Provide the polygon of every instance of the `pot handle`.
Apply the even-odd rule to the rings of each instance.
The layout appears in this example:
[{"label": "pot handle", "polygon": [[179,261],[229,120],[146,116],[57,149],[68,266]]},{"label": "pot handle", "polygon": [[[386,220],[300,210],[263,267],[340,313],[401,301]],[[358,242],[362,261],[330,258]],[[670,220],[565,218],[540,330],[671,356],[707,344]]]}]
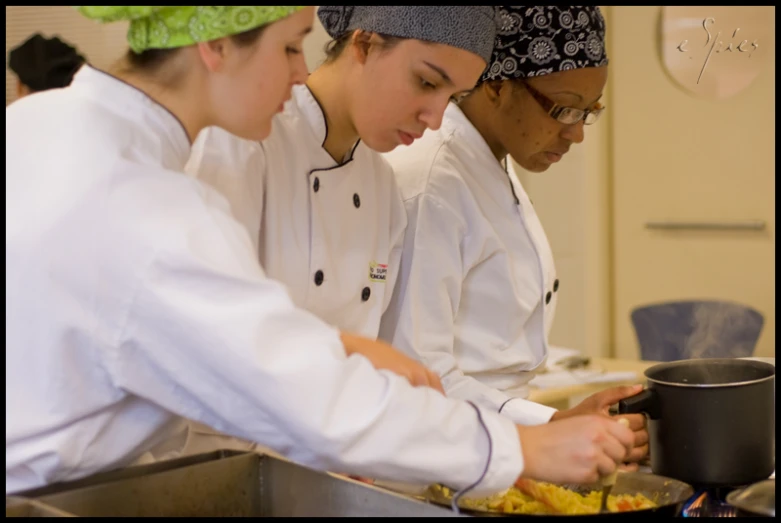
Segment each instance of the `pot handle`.
[{"label": "pot handle", "polygon": [[637,394],[619,401],[618,404],[618,414],[646,413],[651,419],[658,419],[658,398],[656,393],[650,389],[645,389]]}]

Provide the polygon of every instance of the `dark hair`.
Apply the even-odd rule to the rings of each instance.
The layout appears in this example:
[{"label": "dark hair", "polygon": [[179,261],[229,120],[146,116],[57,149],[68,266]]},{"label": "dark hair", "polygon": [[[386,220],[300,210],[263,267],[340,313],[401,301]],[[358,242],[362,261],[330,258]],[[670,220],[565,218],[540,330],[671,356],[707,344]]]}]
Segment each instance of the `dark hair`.
[{"label": "dark hair", "polygon": [[[148,49],[136,54],[131,48],[126,53],[125,58],[127,65],[127,71],[149,75],[155,75],[161,71],[164,65],[170,62],[172,58],[180,52],[179,48],[171,49]],[[261,26],[229,37],[236,46],[242,48],[247,48],[253,46],[260,38],[268,24],[265,24]],[[178,74],[175,74],[162,82],[170,86],[178,81]]]},{"label": "dark hair", "polygon": [[56,36],[48,39],[37,32],[23,43],[10,51],[8,57],[8,68],[15,73],[21,83],[33,92],[69,86],[74,75],[86,61],[74,46]]},{"label": "dark hair", "polygon": [[[325,63],[330,63],[339,58],[339,57],[348,45],[352,38],[354,31],[350,31],[327,43],[324,49],[326,56]],[[378,33],[375,33],[383,39],[383,47],[386,51],[391,49],[405,38]]]}]

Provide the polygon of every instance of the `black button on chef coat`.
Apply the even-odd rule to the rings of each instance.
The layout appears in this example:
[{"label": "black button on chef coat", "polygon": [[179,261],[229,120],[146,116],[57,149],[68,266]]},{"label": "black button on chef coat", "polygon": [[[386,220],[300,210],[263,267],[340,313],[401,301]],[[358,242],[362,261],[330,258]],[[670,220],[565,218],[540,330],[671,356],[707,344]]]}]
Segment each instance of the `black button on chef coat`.
[{"label": "black button on chef coat", "polygon": [[364,302],[369,300],[371,294],[371,290],[369,287],[365,287],[362,291],[361,298]]},{"label": "black button on chef coat", "polygon": [[319,179],[318,177],[315,177],[313,184],[313,188],[314,192],[318,192],[320,184]]},{"label": "black button on chef coat", "polygon": [[318,270],[315,274],[314,279],[315,285],[319,286],[323,283],[324,275],[323,271],[322,270]]},{"label": "black button on chef coat", "polygon": [[552,297],[552,293],[549,291],[546,295],[545,299],[545,303],[548,304],[550,303]]},{"label": "black button on chef coat", "polygon": [[553,289],[554,292],[557,292],[559,287],[559,281],[557,278],[554,282]]}]

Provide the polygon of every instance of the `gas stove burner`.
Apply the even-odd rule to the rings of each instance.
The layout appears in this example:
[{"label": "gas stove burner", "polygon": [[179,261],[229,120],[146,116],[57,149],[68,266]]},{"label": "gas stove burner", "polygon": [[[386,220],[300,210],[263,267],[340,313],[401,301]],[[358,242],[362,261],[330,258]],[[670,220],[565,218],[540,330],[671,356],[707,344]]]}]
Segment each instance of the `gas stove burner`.
[{"label": "gas stove burner", "polygon": [[711,488],[698,490],[695,494],[684,506],[681,515],[683,517],[737,517],[737,509],[726,502],[726,497],[732,489],[728,488],[716,489]]}]

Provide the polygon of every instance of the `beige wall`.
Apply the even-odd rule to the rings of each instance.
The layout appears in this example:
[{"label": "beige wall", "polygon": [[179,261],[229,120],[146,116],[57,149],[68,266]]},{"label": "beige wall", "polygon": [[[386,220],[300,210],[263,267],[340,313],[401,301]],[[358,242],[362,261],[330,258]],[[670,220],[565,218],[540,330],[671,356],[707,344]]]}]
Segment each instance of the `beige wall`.
[{"label": "beige wall", "polygon": [[319,65],[320,65],[325,57],[324,48],[330,39],[315,13],[315,17],[312,33],[305,38],[304,43],[304,52],[307,65],[310,71],[314,70]]},{"label": "beige wall", "polygon": [[[758,356],[772,356],[775,352],[775,82],[774,7],[730,7],[716,15],[712,7],[688,7],[683,19],[695,22],[715,16],[714,37],[729,43],[736,25],[747,37],[762,33],[759,50],[751,56],[726,52],[712,54],[703,83],[718,89],[733,82],[736,74],[750,59],[759,69],[757,78],[747,88],[724,100],[695,96],[672,79],[663,64],[659,30],[662,11],[660,6],[613,7],[612,127],[611,165],[614,251],[613,292],[615,354],[628,358],[639,354],[629,314],[637,306],[668,300],[714,300],[735,302],[752,307],[764,316],[765,324],[755,351]],[[716,341],[728,339],[727,329],[744,322],[741,317],[702,317],[694,319],[695,330],[685,342],[695,355]],[[735,225],[755,220],[765,222],[764,230],[651,230],[646,224],[658,221]],[[700,68],[695,63],[706,58],[705,32],[694,22],[690,33],[695,65],[687,77],[693,86]],[[665,49],[676,49],[678,39],[665,43]],[[725,82],[716,81],[723,74]]]}]

